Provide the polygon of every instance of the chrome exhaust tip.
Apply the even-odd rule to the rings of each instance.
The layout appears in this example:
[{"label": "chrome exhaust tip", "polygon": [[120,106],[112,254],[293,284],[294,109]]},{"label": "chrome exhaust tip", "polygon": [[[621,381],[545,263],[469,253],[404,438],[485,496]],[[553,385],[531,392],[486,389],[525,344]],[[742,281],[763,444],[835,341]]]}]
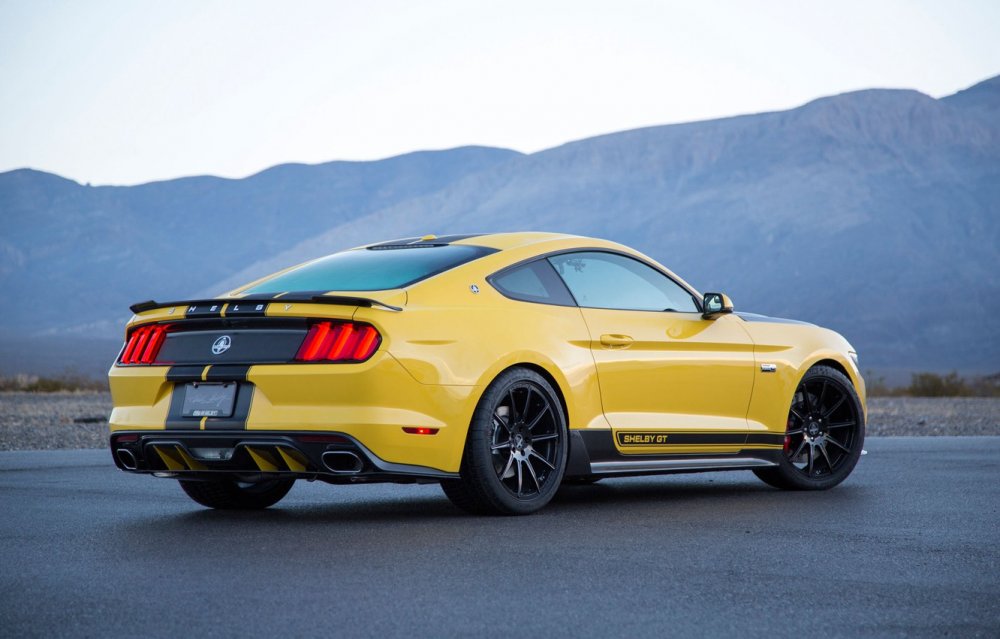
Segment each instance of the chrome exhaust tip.
[{"label": "chrome exhaust tip", "polygon": [[364,464],[361,458],[355,453],[348,451],[328,451],[322,454],[321,458],[324,465],[330,472],[338,474],[357,474],[363,470]]},{"label": "chrome exhaust tip", "polygon": [[127,470],[136,470],[138,465],[137,461],[133,453],[127,449],[120,448],[115,451],[118,462]]}]

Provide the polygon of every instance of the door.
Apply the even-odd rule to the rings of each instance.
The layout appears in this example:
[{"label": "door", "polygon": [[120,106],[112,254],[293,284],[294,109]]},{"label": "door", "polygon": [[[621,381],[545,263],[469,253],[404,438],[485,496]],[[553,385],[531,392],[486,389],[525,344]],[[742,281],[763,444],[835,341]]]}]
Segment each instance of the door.
[{"label": "door", "polygon": [[736,316],[724,315],[712,320],[703,319],[692,294],[661,271],[636,259],[618,253],[589,251],[561,254],[548,258],[578,302],[589,329],[604,413],[612,426],[616,449],[623,454],[737,452],[745,441],[749,428],[746,419],[754,378],[753,343]]}]

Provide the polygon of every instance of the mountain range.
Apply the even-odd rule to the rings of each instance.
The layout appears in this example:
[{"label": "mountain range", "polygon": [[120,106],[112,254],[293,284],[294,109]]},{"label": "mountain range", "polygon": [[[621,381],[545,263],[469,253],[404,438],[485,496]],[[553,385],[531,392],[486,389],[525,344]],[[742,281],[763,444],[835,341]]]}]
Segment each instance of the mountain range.
[{"label": "mountain range", "polygon": [[503,149],[474,147],[418,152],[378,161],[280,165],[244,179],[193,177],[132,186],[91,186],[27,168],[0,174],[0,300],[0,372],[39,372],[68,362],[87,373],[107,367],[117,350],[130,303],[145,299],[178,299],[216,295],[276,269],[351,246],[410,235],[526,230],[549,230],[604,237],[634,246],[667,265],[700,290],[724,290],[742,310],[812,321],[841,331],[861,352],[862,367],[880,370],[952,370],[995,373],[1000,357],[1000,75],[940,100],[915,91],[873,89],[821,98],[791,110],[632,130],[585,139],[529,155]]}]

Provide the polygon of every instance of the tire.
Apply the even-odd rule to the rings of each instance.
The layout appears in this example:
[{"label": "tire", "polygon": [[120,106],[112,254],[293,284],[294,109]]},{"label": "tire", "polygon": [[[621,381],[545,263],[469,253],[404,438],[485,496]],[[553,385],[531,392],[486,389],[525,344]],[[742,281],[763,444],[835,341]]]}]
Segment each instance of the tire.
[{"label": "tire", "polygon": [[850,379],[838,370],[825,366],[815,366],[805,373],[796,390],[789,411],[784,447],[778,466],[753,470],[759,479],[774,487],[791,490],[824,490],[836,486],[849,476],[860,458],[865,435],[864,415],[858,395]]},{"label": "tire", "polygon": [[269,479],[253,483],[245,483],[230,478],[204,481],[188,480],[179,480],[180,486],[191,499],[200,504],[211,508],[229,510],[254,510],[267,508],[281,500],[289,491],[294,484],[295,478],[285,478]]},{"label": "tire", "polygon": [[459,479],[442,481],[441,486],[447,497],[458,507],[473,514],[498,515],[523,515],[533,513],[545,506],[557,491],[562,480],[567,458],[567,425],[562,407],[552,386],[540,375],[530,369],[512,368],[500,374],[485,391],[474,413],[467,438]]}]

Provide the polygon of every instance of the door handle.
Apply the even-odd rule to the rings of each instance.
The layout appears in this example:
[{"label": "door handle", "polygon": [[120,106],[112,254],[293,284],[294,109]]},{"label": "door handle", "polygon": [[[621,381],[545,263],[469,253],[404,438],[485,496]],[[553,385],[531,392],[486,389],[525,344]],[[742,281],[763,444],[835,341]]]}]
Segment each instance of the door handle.
[{"label": "door handle", "polygon": [[600,337],[600,341],[602,345],[608,348],[628,348],[633,342],[633,338],[627,335],[615,334],[602,334]]}]

